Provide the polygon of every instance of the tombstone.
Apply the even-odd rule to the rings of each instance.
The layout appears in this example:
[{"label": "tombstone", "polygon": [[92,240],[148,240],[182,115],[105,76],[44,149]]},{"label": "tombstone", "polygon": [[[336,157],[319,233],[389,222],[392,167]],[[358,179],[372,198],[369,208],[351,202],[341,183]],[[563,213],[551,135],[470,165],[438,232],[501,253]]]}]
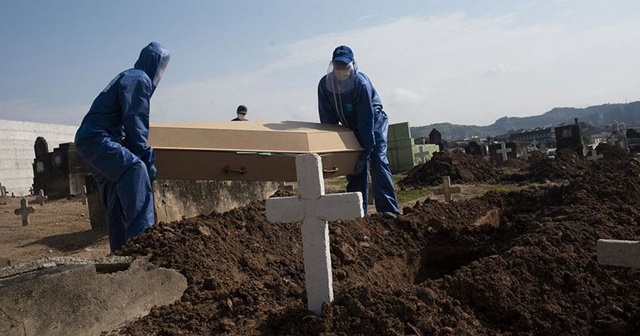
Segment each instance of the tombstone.
[{"label": "tombstone", "polygon": [[640,268],[640,241],[613,240],[605,239],[599,239],[597,242],[597,259],[599,264],[604,265],[618,266],[625,267]]},{"label": "tombstone", "polygon": [[358,192],[325,195],[322,171],[322,162],[318,154],[303,154],[296,157],[296,166],[299,195],[294,197],[269,198],[266,203],[266,218],[271,222],[294,222],[303,221],[302,228],[303,250],[306,290],[309,310],[316,314],[320,314],[323,301],[331,304],[333,297],[332,276],[329,237],[328,221],[357,219],[363,216],[362,201],[362,195]]},{"label": "tombstone", "polygon": [[502,142],[500,143],[496,143],[489,145],[489,152],[490,160],[495,164],[499,165],[503,163],[510,158],[517,158],[517,144],[513,142]]},{"label": "tombstone", "polygon": [[464,151],[465,149],[465,153],[472,155],[481,156],[483,157],[487,155],[487,148],[485,144],[481,144],[475,141],[470,141],[466,147],[465,145]]},{"label": "tombstone", "polygon": [[585,157],[585,148],[582,137],[581,129],[578,123],[578,119],[575,117],[575,123],[571,125],[555,127],[556,146],[557,150],[564,149],[569,149],[577,153],[581,157]]},{"label": "tombstone", "polygon": [[14,210],[14,213],[21,216],[22,224],[23,226],[27,226],[29,224],[28,221],[28,215],[36,211],[35,210],[32,206],[27,207],[27,202],[25,198],[22,198],[20,204],[21,204],[20,208]]},{"label": "tombstone", "polygon": [[2,183],[0,183],[0,196],[5,196],[7,195],[7,191],[5,186],[2,185]]},{"label": "tombstone", "polygon": [[41,189],[39,192],[40,193],[36,196],[35,203],[40,204],[42,207],[47,200],[48,200],[48,196],[45,195],[44,190]]},{"label": "tombstone", "polygon": [[80,194],[82,205],[86,205],[87,203],[87,191],[86,186],[83,186],[81,189],[81,194]]},{"label": "tombstone", "polygon": [[452,201],[452,197],[451,197],[453,193],[460,193],[461,191],[461,187],[459,186],[451,186],[450,177],[450,176],[441,176],[443,183],[442,187],[434,190],[434,194],[439,195],[444,195],[445,202],[449,202],[448,203]]},{"label": "tombstone", "polygon": [[35,141],[34,147],[35,157],[33,165],[33,170],[34,176],[32,190],[46,190],[47,171],[47,167],[49,164],[49,159],[48,155],[49,151],[47,141],[42,137],[37,137]]},{"label": "tombstone", "polygon": [[627,146],[630,152],[633,153],[640,153],[640,132],[638,132],[634,129],[627,129],[626,134],[627,142]]},{"label": "tombstone", "polygon": [[440,132],[436,129],[434,128],[429,134],[429,143],[432,144],[436,144],[439,146],[439,150],[440,152],[444,151],[444,144],[442,140],[442,136]]},{"label": "tombstone", "polygon": [[420,164],[422,164],[426,163],[431,154],[429,151],[425,151],[424,146],[418,146],[418,151],[414,156],[416,157]]},{"label": "tombstone", "polygon": [[85,176],[86,192],[86,196],[89,210],[89,214],[90,222],[92,230],[104,230],[107,228],[106,215],[106,209],[102,200],[101,196],[99,192],[98,185],[95,179],[92,174],[88,174]]}]

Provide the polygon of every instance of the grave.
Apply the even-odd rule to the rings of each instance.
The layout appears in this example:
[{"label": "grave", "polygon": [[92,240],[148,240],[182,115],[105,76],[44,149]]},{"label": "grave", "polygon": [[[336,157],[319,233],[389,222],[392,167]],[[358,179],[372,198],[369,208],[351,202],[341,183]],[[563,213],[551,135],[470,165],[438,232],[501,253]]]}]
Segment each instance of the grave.
[{"label": "grave", "polygon": [[5,186],[2,185],[2,183],[0,183],[0,196],[5,196],[7,195],[7,191]]},{"label": "grave", "polygon": [[415,140],[411,137],[410,127],[408,121],[403,123],[393,124],[389,126],[387,145],[387,157],[389,161],[390,168],[393,173],[404,172],[409,170],[417,165],[426,163],[439,148],[436,144],[417,144]]},{"label": "grave", "polygon": [[483,143],[481,144],[475,141],[470,141],[467,146],[466,145],[464,149],[466,154],[481,156],[483,157],[487,155],[487,146]]},{"label": "grave", "polygon": [[53,150],[53,152],[48,152],[48,148],[46,140],[42,137],[37,137],[34,147],[36,156],[33,165],[33,170],[34,174],[33,185],[33,190],[44,190],[47,195],[52,199],[56,199],[68,197],[72,195],[79,195],[84,184],[85,175],[87,170],[75,147],[75,143],[63,143]]},{"label": "grave", "polygon": [[0,335],[99,335],[104,332],[108,332],[128,322],[147,315],[152,308],[170,304],[180,299],[187,287],[186,278],[175,270],[159,268],[143,260],[133,260],[129,257],[112,257],[93,259],[85,259],[68,257],[44,258],[44,259],[0,269],[0,306],[2,310],[0,317]]},{"label": "grave", "polygon": [[439,195],[444,195],[444,198],[445,202],[451,202],[452,200],[452,194],[461,192],[461,187],[459,186],[451,186],[450,177],[451,176],[442,176],[442,187],[434,190],[434,194]]},{"label": "grave", "polygon": [[25,226],[29,225],[28,219],[28,215],[36,211],[35,210],[32,206],[27,206],[27,200],[23,197],[20,202],[21,206],[20,208],[14,210],[14,214],[21,216],[22,225]]},{"label": "grave", "polygon": [[344,193],[325,195],[321,158],[316,154],[307,154],[296,157],[296,165],[299,195],[295,197],[284,197],[268,199],[266,203],[266,217],[269,222],[297,222],[302,220],[303,255],[308,308],[316,314],[320,314],[323,302],[331,303],[333,299],[333,288],[328,225],[328,221],[343,220],[349,220],[363,217],[362,196],[359,192],[353,193]]},{"label": "grave", "polygon": [[555,127],[556,146],[557,150],[564,149],[569,149],[577,153],[580,157],[584,157],[585,153],[586,147],[583,142],[581,129],[578,123],[578,118],[574,118],[574,125],[561,126]]},{"label": "grave", "polygon": [[589,152],[589,155],[587,156],[587,160],[592,161],[596,161],[599,159],[603,158],[603,155],[601,154],[597,154],[597,152],[595,149],[591,149]]},{"label": "grave", "polygon": [[38,194],[34,200],[29,201],[29,204],[38,204],[42,206],[44,205],[47,200],[48,202],[48,196],[45,195],[44,190],[40,189],[39,193]]},{"label": "grave", "polygon": [[490,161],[495,164],[499,165],[503,163],[510,158],[515,159],[517,156],[517,144],[514,142],[508,142],[506,143],[503,142],[499,143],[489,144],[489,153]]}]

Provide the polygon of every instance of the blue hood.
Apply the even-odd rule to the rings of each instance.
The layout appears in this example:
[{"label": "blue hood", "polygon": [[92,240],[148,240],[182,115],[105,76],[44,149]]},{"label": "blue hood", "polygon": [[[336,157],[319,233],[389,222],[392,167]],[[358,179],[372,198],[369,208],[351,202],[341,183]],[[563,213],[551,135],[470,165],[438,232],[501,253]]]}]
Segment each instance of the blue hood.
[{"label": "blue hood", "polygon": [[153,82],[153,89],[155,90],[170,60],[170,54],[168,50],[163,47],[159,42],[152,42],[141,50],[139,57],[134,66],[134,68],[145,72]]}]

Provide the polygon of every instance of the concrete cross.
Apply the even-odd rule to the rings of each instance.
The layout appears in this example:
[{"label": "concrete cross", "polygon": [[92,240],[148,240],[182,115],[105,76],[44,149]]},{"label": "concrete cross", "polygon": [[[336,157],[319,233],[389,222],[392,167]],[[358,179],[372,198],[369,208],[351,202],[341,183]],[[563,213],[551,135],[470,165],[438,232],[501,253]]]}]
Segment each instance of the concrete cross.
[{"label": "concrete cross", "polygon": [[20,202],[21,205],[20,208],[14,210],[15,215],[21,215],[22,223],[23,227],[28,225],[28,215],[36,211],[35,210],[32,206],[27,207],[27,202],[25,198],[22,198]]},{"label": "concrete cross", "polygon": [[82,186],[81,191],[81,197],[82,205],[86,205],[87,203],[87,193],[86,186]]},{"label": "concrete cross", "polygon": [[607,141],[609,145],[617,145],[618,143],[619,138],[614,135],[612,135]]},{"label": "concrete cross", "polygon": [[595,161],[604,157],[603,156],[602,154],[597,154],[597,152],[595,149],[591,149],[593,150],[590,150],[588,157],[587,155],[587,160],[594,161]]},{"label": "concrete cross", "polygon": [[599,239],[597,242],[597,259],[599,264],[604,265],[618,266],[636,268],[640,268],[640,241],[611,240],[607,239]]},{"label": "concrete cross", "polygon": [[497,152],[495,153],[502,154],[502,157],[503,161],[507,161],[507,153],[511,152],[512,151],[511,148],[507,148],[505,142],[501,143],[501,148],[495,151]]},{"label": "concrete cross", "polygon": [[328,221],[347,220],[363,217],[362,198],[361,193],[342,193],[325,195],[321,158],[316,154],[301,154],[296,157],[296,169],[299,195],[295,197],[289,197],[271,198],[266,201],[266,217],[269,222],[292,222],[303,221],[302,228],[303,250],[306,289],[307,293],[308,308],[316,314],[320,314],[322,302],[332,303],[333,297],[332,276],[329,239]]},{"label": "concrete cross", "polygon": [[520,156],[526,160],[531,156],[529,153],[528,149],[525,149],[522,155]]},{"label": "concrete cross", "polygon": [[442,188],[437,188],[439,189],[434,190],[434,194],[439,195],[444,195],[445,202],[451,202],[452,198],[451,197],[453,193],[460,193],[461,191],[461,187],[459,186],[454,186],[456,187],[451,186],[450,180],[450,176],[442,176],[443,185]]},{"label": "concrete cross", "polygon": [[424,151],[424,150],[423,146],[419,146],[419,152],[414,155],[417,156],[422,164],[426,163],[426,160],[427,156],[431,153],[428,151]]}]

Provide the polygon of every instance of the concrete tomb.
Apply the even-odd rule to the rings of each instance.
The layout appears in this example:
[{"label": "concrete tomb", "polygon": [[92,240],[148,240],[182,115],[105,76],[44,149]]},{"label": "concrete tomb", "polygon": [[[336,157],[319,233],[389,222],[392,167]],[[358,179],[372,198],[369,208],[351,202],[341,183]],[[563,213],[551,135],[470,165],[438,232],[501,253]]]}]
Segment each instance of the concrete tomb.
[{"label": "concrete tomb", "polygon": [[577,153],[581,157],[585,156],[586,145],[585,147],[582,137],[582,132],[577,117],[573,120],[575,121],[573,125],[555,127],[554,131],[555,131],[556,144],[557,150],[564,149],[569,149]]},{"label": "concrete tomb", "polygon": [[148,314],[152,307],[167,305],[179,300],[187,287],[186,278],[175,270],[159,268],[143,260],[133,260],[129,257],[116,257],[100,258],[95,260],[65,257],[47,258],[24,264],[0,268],[0,335],[40,336],[57,335],[96,335],[113,330],[125,324]]},{"label": "concrete tomb", "polygon": [[63,143],[53,150],[53,152],[48,152],[46,140],[39,136],[36,140],[34,147],[36,157],[33,164],[33,174],[34,172],[33,187],[34,190],[44,190],[47,195],[52,199],[64,198],[73,195],[79,195],[84,184],[85,175],[87,170],[75,147],[75,143]]},{"label": "concrete tomb", "polygon": [[296,181],[295,159],[298,154],[315,153],[320,155],[324,165],[323,174],[325,178],[347,175],[352,172],[362,149],[354,133],[346,127],[326,124],[288,121],[249,121],[244,123],[229,122],[156,123],[150,126],[149,145],[155,149],[158,179],[199,180],[285,181],[290,182]]},{"label": "concrete tomb", "polygon": [[320,314],[323,302],[331,303],[333,299],[332,274],[328,225],[328,221],[343,220],[349,220],[363,217],[362,200],[362,193],[342,193],[325,195],[321,157],[316,154],[303,154],[296,158],[296,165],[299,195],[295,197],[284,197],[268,199],[266,203],[266,218],[271,222],[292,222],[303,221],[302,230],[304,265],[308,308],[316,314]]}]

